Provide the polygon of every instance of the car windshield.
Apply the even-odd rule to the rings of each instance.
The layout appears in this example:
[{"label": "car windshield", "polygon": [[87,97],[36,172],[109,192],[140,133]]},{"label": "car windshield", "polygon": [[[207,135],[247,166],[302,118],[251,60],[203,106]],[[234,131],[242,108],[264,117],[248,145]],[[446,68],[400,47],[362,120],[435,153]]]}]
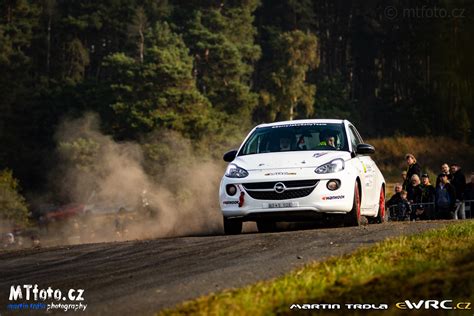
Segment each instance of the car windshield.
[{"label": "car windshield", "polygon": [[328,150],[343,151],[348,151],[348,144],[344,130],[344,125],[341,123],[295,123],[293,124],[288,124],[257,128],[247,140],[240,151],[238,156],[245,155],[274,152],[297,151],[324,151]]}]

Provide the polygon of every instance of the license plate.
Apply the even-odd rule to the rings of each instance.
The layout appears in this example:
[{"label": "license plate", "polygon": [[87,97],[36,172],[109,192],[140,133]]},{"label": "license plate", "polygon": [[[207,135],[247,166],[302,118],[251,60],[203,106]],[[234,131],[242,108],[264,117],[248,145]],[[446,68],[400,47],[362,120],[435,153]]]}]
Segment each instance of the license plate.
[{"label": "license plate", "polygon": [[263,203],[263,208],[283,208],[296,207],[300,206],[298,202],[273,202],[271,203]]}]

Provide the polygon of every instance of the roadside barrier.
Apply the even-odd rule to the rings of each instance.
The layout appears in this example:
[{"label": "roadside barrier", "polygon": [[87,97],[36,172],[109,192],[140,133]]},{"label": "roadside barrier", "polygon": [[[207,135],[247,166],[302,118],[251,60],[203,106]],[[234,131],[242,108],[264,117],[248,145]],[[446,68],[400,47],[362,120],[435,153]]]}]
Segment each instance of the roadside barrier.
[{"label": "roadside barrier", "polygon": [[[423,216],[424,219],[436,219],[436,208],[434,202],[429,202],[425,203],[409,203],[412,212],[416,212],[416,210],[422,210],[426,212]],[[462,202],[464,203],[465,215],[466,219],[470,219],[474,218],[474,213],[473,215],[474,207],[474,200],[466,200]],[[399,213],[398,205],[393,205],[386,208],[389,212],[389,218],[392,220],[403,220],[400,218],[396,218]],[[409,220],[410,217],[404,220]]]}]

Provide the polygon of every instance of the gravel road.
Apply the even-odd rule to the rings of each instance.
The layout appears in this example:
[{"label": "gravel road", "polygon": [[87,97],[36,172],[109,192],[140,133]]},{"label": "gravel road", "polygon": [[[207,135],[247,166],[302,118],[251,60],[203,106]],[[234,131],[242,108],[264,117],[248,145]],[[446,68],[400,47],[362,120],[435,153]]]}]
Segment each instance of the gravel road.
[{"label": "gravel road", "polygon": [[36,284],[41,288],[51,287],[60,289],[64,292],[71,288],[84,290],[84,298],[88,306],[85,314],[101,315],[118,314],[151,314],[161,309],[201,295],[229,288],[241,286],[260,280],[273,278],[309,262],[351,252],[360,247],[367,246],[390,237],[414,234],[444,225],[448,222],[402,222],[344,228],[326,228],[286,231],[266,234],[248,233],[236,236],[205,236],[90,244],[6,252],[0,253],[0,315],[5,313],[11,285]]}]

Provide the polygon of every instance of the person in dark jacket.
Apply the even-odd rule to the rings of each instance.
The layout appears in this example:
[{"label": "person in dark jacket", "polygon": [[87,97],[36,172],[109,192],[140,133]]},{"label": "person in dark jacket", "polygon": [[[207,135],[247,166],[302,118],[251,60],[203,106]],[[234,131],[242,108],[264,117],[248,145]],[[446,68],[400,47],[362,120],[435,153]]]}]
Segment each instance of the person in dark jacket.
[{"label": "person in dark jacket", "polygon": [[409,189],[407,191],[408,196],[408,200],[412,203],[421,203],[422,191],[422,190],[420,186],[421,182],[420,177],[416,174],[414,174],[411,178]]},{"label": "person in dark jacket", "polygon": [[466,186],[465,192],[464,195],[465,204],[470,208],[468,210],[466,206],[466,211],[469,210],[469,218],[473,218],[474,204],[474,172],[471,173],[470,181]]},{"label": "person in dark jacket", "polygon": [[420,185],[422,192],[421,199],[421,203],[423,203],[424,209],[425,210],[424,219],[434,219],[434,206],[436,190],[434,186],[430,184],[429,175],[425,173],[426,174],[422,174],[422,184]]},{"label": "person in dark jacket", "polygon": [[404,184],[404,188],[409,192],[412,185],[411,182],[412,176],[416,174],[419,178],[421,175],[421,168],[413,154],[409,153],[405,155],[405,159],[407,163],[408,166],[407,171],[407,177]]},{"label": "person in dark jacket", "polygon": [[410,202],[412,211],[410,218],[412,220],[418,220],[423,219],[424,209],[422,204],[422,194],[421,181],[418,175],[414,174],[411,179],[411,185],[408,192],[408,201]]},{"label": "person in dark jacket", "polygon": [[[442,173],[447,174],[449,182],[452,178],[452,174],[450,174],[450,168],[448,163],[443,163],[440,168],[441,172]],[[435,187],[437,187],[439,183],[439,178],[437,178],[436,182]]]},{"label": "person in dark jacket", "polygon": [[467,200],[474,200],[474,172],[471,173],[470,182],[466,184],[465,192],[464,195],[464,199]]},{"label": "person in dark jacket", "polygon": [[451,165],[450,169],[452,176],[451,183],[454,187],[456,192],[456,200],[455,219],[466,219],[465,213],[464,194],[466,186],[466,179],[464,175],[461,170],[461,167],[455,163]]},{"label": "person in dark jacket", "polygon": [[403,170],[401,174],[402,180],[402,190],[406,190],[406,186],[408,181],[407,178],[407,171],[405,170]]},{"label": "person in dark jacket", "polygon": [[439,184],[436,189],[435,201],[436,213],[436,219],[454,219],[454,213],[456,197],[454,188],[449,182],[447,174],[441,173],[438,177]]},{"label": "person in dark jacket", "polygon": [[412,212],[411,206],[408,200],[407,199],[407,192],[403,189],[400,193],[400,199],[397,204],[395,211],[392,217],[392,220],[399,221],[408,221]]},{"label": "person in dark jacket", "polygon": [[402,190],[402,186],[400,183],[396,183],[394,189],[395,192],[386,203],[386,208],[388,209],[390,216],[390,217],[394,217],[392,213],[395,213],[395,208],[401,199],[401,198],[400,194]]}]

